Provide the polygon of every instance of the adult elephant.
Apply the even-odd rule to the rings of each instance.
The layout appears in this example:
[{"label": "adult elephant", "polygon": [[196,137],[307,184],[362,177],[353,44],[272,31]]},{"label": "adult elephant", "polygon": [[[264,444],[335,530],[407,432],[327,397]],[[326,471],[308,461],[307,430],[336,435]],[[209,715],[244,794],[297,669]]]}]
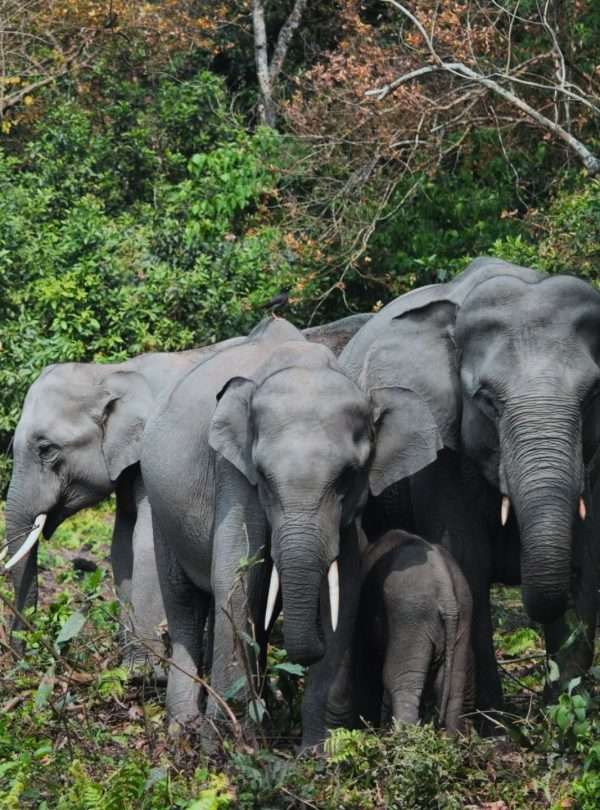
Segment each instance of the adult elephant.
[{"label": "adult elephant", "polygon": [[[172,645],[172,659],[167,690],[167,707],[172,720],[185,723],[199,716],[199,685],[191,678],[200,666],[202,630],[210,602],[214,598],[215,621],[211,687],[223,696],[244,672],[244,641],[253,630],[263,650],[280,589],[283,606],[285,647],[291,659],[308,665],[322,656],[326,645],[334,645],[338,619],[343,637],[353,618],[345,609],[346,589],[357,585],[359,560],[355,520],[367,497],[367,472],[372,446],[373,427],[369,400],[343,372],[329,350],[309,344],[300,332],[282,318],[262,323],[243,344],[219,353],[184,376],[150,418],[144,434],[141,464],[152,512],[161,583]],[[318,694],[312,694],[310,714],[324,710]],[[209,700],[208,716],[217,715],[217,705]]]},{"label": "adult elephant", "polygon": [[[37,603],[37,552],[39,535],[49,538],[62,521],[84,508],[95,505],[116,491],[116,513],[111,550],[111,560],[119,599],[130,608],[129,621],[135,635],[157,651],[163,651],[157,637],[157,628],[165,618],[156,568],[150,512],[139,470],[140,445],[145,423],[157,399],[181,376],[203,360],[244,338],[238,338],[185,352],[146,354],[118,364],[68,363],[48,366],[29,389],[15,434],[13,448],[13,471],[6,503],[6,538],[18,612]],[[307,339],[325,344],[338,354],[349,339],[371,316],[353,315],[330,324],[305,330]],[[145,654],[144,648],[132,644],[128,658],[133,662]],[[18,616],[14,617],[13,631],[23,628]]]},{"label": "adult elephant", "polygon": [[[598,543],[594,541],[598,504],[592,499],[600,441],[600,295],[587,283],[571,276],[549,276],[495,259],[481,258],[451,283],[420,289],[394,301],[360,331],[341,354],[341,363],[382,411],[375,467],[371,471],[372,493],[379,498],[379,518],[391,525],[404,522],[432,541],[445,543],[461,564],[474,596],[473,642],[477,669],[477,701],[480,708],[500,706],[501,690],[493,648],[489,596],[490,582],[521,583],[524,604],[529,617],[544,624],[548,652],[558,660],[562,682],[589,668],[593,654],[596,608]],[[577,641],[560,647],[578,622],[582,630]],[[398,492],[398,482],[403,482],[401,506],[389,495]]]},{"label": "adult elephant", "polygon": [[[6,536],[8,552],[12,555],[6,566],[12,573],[18,612],[37,603],[38,539],[42,533],[47,539],[65,519],[82,509],[96,504],[116,491],[116,513],[111,550],[111,560],[118,596],[129,612],[126,623],[143,642],[160,651],[156,629],[164,618],[153,547],[150,514],[139,472],[139,449],[145,422],[158,396],[184,372],[217,349],[209,347],[188,352],[146,354],[118,364],[66,363],[47,367],[28,391],[14,437],[13,448],[13,470],[6,503]],[[144,654],[144,648],[133,645],[125,657],[132,663]],[[23,628],[18,613],[13,621],[13,631]]]}]

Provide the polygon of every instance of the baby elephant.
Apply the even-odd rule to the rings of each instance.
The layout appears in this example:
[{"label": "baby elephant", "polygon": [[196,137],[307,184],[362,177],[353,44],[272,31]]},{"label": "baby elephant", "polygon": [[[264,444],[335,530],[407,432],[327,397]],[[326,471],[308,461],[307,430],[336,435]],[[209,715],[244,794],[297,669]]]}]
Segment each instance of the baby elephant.
[{"label": "baby elephant", "polygon": [[415,723],[433,707],[437,709],[438,721],[452,735],[465,729],[463,715],[472,704],[472,657],[470,639],[472,600],[468,585],[457,564],[445,549],[404,531],[389,531],[377,542],[367,546],[363,555],[361,598],[353,653],[354,699],[360,716],[375,724],[388,720],[390,716],[400,722]]}]

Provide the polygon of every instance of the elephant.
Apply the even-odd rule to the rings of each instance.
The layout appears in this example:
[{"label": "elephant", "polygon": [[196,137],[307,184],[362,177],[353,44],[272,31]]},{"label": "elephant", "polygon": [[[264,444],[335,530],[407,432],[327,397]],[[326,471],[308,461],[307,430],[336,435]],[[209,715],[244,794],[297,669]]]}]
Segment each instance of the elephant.
[{"label": "elephant", "polygon": [[[13,440],[13,471],[6,503],[6,546],[13,556],[8,562],[13,578],[18,613],[37,603],[37,541],[41,533],[48,539],[63,520],[82,509],[96,504],[116,492],[116,512],[111,551],[111,560],[118,596],[131,609],[126,623],[132,627],[134,636],[143,639],[142,647],[130,641],[126,657],[133,665],[146,656],[146,644],[159,653],[163,652],[156,631],[165,618],[158,582],[149,505],[139,470],[139,454],[145,422],[156,401],[183,374],[208,357],[244,339],[234,338],[212,345],[181,352],[145,354],[117,364],[66,363],[47,366],[29,389]],[[308,340],[329,346],[336,354],[371,315],[359,313],[329,324],[304,330]],[[23,629],[18,614],[13,622],[13,630]],[[15,647],[22,650],[22,645],[12,639]]]},{"label": "elephant", "polygon": [[[116,491],[116,513],[111,550],[111,561],[119,600],[131,610],[126,623],[142,642],[142,646],[127,645],[126,660],[133,665],[146,657],[144,643],[159,653],[163,650],[156,630],[164,618],[153,547],[149,507],[139,472],[139,449],[145,421],[157,397],[186,370],[216,350],[209,347],[188,352],[146,354],[118,364],[66,363],[47,367],[29,389],[15,432],[13,446],[13,470],[6,503],[6,527],[7,547],[13,555],[7,564],[12,571],[18,612],[37,603],[37,539],[42,531],[47,539],[65,519],[82,509],[97,504]],[[13,623],[13,631],[22,628],[18,613]]]},{"label": "elephant", "polygon": [[[343,373],[330,349],[307,342],[303,334],[281,317],[261,323],[244,343],[226,350],[197,366],[180,380],[147,422],[142,444],[141,469],[150,503],[160,579],[172,645],[172,657],[167,688],[167,708],[172,730],[202,720],[200,683],[192,677],[201,669],[201,638],[209,607],[214,599],[214,640],[212,654],[211,689],[204,717],[219,719],[219,708],[213,694],[224,696],[248,670],[254,671],[248,633],[263,651],[278,608],[283,605],[283,636],[289,659],[306,665],[319,659],[345,625],[355,620],[343,609],[348,587],[355,587],[360,563],[356,520],[366,500],[373,433],[370,399]],[[308,690],[307,715],[324,712],[323,695]]]},{"label": "elephant", "polygon": [[[594,500],[600,432],[600,294],[583,280],[569,276],[552,276],[496,259],[482,256],[453,281],[416,290],[395,300],[371,319],[346,346],[339,361],[351,378],[357,381],[382,412],[374,464],[370,472],[371,500],[364,514],[364,526],[404,527],[448,548],[463,570],[474,598],[472,640],[476,665],[476,700],[479,708],[500,708],[502,695],[493,646],[489,591],[492,581],[521,584],[524,606],[530,618],[543,623],[548,653],[558,662],[562,684],[590,667],[593,655],[598,581],[598,545],[594,538],[598,520],[598,503]],[[331,680],[319,688],[335,690]]]},{"label": "elephant", "polygon": [[470,638],[472,599],[467,583],[457,564],[442,546],[430,544],[421,537],[399,530],[389,530],[377,542],[366,544],[362,556],[360,602],[351,654],[347,659],[347,678],[351,679],[352,708],[359,718],[376,726],[392,720],[413,725],[424,715],[424,710],[435,704],[438,724],[454,735],[465,730],[465,714],[471,707],[473,692],[473,665]]}]

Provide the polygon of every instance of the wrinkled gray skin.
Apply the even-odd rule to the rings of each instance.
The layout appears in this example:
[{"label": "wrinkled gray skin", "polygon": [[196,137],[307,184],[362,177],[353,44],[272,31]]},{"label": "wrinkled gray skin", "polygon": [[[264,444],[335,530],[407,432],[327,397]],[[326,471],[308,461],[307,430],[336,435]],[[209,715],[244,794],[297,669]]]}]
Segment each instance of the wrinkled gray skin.
[{"label": "wrinkled gray skin", "polygon": [[[119,364],[68,363],[47,367],[29,389],[14,437],[13,451],[14,465],[6,505],[6,536],[9,543],[8,553],[12,555],[23,541],[36,516],[42,512],[48,515],[44,535],[47,539],[63,521],[83,508],[95,505],[116,490],[117,505],[111,550],[111,560],[119,599],[129,610],[126,622],[138,637],[159,652],[158,628],[164,616],[153,547],[150,512],[141,481],[138,464],[141,438],[146,419],[157,397],[188,369],[215,351],[210,347],[190,352],[147,354]],[[18,611],[37,603],[37,546],[12,570]],[[144,656],[144,648],[126,649],[126,658],[134,664],[135,655]],[[21,629],[20,620],[15,618],[13,630]]]},{"label": "wrinkled gray skin", "polygon": [[[127,621],[132,624],[134,633],[162,653],[162,648],[157,639],[157,629],[164,619],[154,552],[150,512],[139,471],[140,442],[147,417],[156,400],[184,373],[201,361],[244,338],[237,338],[214,345],[184,352],[146,354],[118,364],[67,363],[47,367],[29,389],[14,437],[14,465],[6,506],[6,535],[9,555],[14,554],[24,540],[36,516],[41,513],[49,514],[43,534],[47,539],[64,519],[116,492],[117,505],[111,552],[111,558],[117,590],[121,601],[132,609]],[[355,315],[330,324],[305,330],[308,340],[329,346],[337,355],[351,336],[369,319],[370,315]],[[17,607],[21,611],[37,602],[37,546],[12,572]],[[144,654],[144,649],[133,646],[127,657],[133,662]],[[22,627],[17,618],[12,629]]]},{"label": "wrinkled gray skin", "polygon": [[472,600],[468,585],[457,564],[443,547],[431,544],[419,537],[403,531],[394,530],[388,532],[375,543],[367,546],[363,553],[360,603],[351,657],[347,659],[347,677],[351,680],[355,725],[361,718],[373,725],[385,724],[391,719],[404,723],[417,723],[426,710],[435,706],[438,721],[451,735],[465,730],[464,714],[472,708],[473,690],[473,674],[470,635]]},{"label": "wrinkled gray skin", "polygon": [[[264,321],[243,344],[223,352],[187,373],[149,420],[144,434],[141,467],[152,511],[160,578],[172,645],[172,657],[167,690],[167,707],[171,719],[184,723],[199,717],[199,686],[184,673],[195,673],[201,665],[201,636],[212,595],[216,604],[211,686],[222,695],[242,673],[233,628],[249,633],[249,620],[253,622],[259,644],[264,648],[266,637],[264,628],[267,587],[273,561],[280,575],[284,620],[284,643],[290,659],[307,664],[320,658],[332,635],[326,574],[332,562],[338,559],[341,584],[347,576],[346,557],[352,559],[356,567],[352,581],[356,583],[359,555],[354,521],[368,496],[367,468],[371,450],[372,423],[368,398],[342,373],[331,351],[308,343],[299,331],[283,319]],[[242,588],[239,572],[241,559],[257,555],[267,562],[252,566]],[[320,694],[311,697],[311,712],[324,712]],[[342,583],[340,626],[354,618],[345,615]],[[207,715],[216,716],[218,707],[209,699]]]},{"label": "wrinkled gray skin", "polygon": [[[595,629],[598,543],[594,541],[598,507],[591,495],[596,479],[596,458],[600,437],[600,403],[597,396],[600,384],[600,296],[589,284],[570,276],[551,277],[494,259],[478,259],[452,283],[425,288],[401,297],[377,314],[349,343],[340,359],[350,376],[358,380],[382,411],[375,466],[371,471],[372,490],[380,502],[364,516],[367,526],[373,513],[383,525],[402,525],[448,547],[465,573],[474,597],[473,645],[477,667],[477,703],[480,708],[501,706],[501,689],[494,656],[489,599],[491,581],[522,585],[524,605],[531,618],[544,623],[548,651],[558,660],[563,682],[591,665]],[[569,631],[567,608],[572,607],[586,630],[579,642],[559,651]],[[509,497],[512,507],[507,526],[501,527],[501,496]],[[577,506],[583,496],[588,516],[583,521]],[[389,488],[401,480],[403,487]]]}]

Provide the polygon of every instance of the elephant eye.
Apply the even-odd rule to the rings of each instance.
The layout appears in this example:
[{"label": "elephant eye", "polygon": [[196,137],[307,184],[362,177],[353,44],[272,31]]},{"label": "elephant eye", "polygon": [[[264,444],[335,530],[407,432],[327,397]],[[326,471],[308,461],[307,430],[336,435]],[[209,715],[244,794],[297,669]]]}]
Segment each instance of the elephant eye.
[{"label": "elephant eye", "polygon": [[338,486],[343,490],[347,489],[353,482],[358,472],[359,468],[355,463],[349,463],[343,467],[338,478]]},{"label": "elephant eye", "polygon": [[500,414],[500,411],[497,402],[489,390],[485,388],[480,388],[476,393],[474,398],[481,409],[487,416],[493,419],[497,418]]},{"label": "elephant eye", "polygon": [[46,463],[55,463],[58,459],[59,448],[55,445],[49,442],[40,442],[38,446],[38,453],[41,460]]}]

